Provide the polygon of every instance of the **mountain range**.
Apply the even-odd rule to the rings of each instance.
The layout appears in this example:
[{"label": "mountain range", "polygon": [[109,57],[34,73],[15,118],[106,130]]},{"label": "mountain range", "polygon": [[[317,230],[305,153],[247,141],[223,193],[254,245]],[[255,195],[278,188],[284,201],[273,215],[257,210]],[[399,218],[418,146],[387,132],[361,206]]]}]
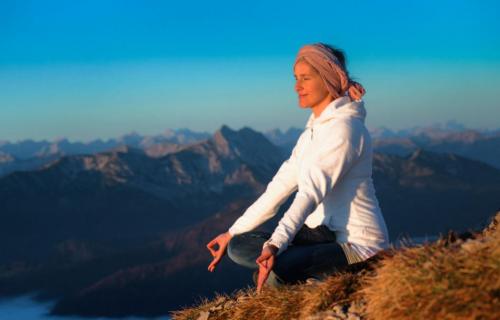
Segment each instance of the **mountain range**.
[{"label": "mountain range", "polygon": [[[179,129],[175,130],[167,129],[164,133],[156,135],[143,135],[133,132],[114,139],[103,140],[99,139],[87,142],[71,142],[66,139],[60,139],[53,141],[42,141],[24,140],[16,142],[0,141],[0,177],[11,172],[33,170],[65,155],[74,155],[93,154],[111,150],[125,146],[143,150],[150,157],[161,157],[177,151],[184,146],[210,138],[210,133],[192,131],[188,129]],[[454,122],[425,127],[418,127],[394,131],[383,127],[370,130],[374,143],[375,150],[384,153],[405,156],[418,149],[424,149],[436,152],[449,152],[482,161],[500,169],[500,130],[472,130]],[[281,148],[284,156],[289,155],[302,130],[292,127],[285,131],[278,129],[269,130],[263,133],[269,141]]]},{"label": "mountain range", "polygon": [[[248,129],[242,129],[237,134],[227,127],[222,127],[212,138],[184,147],[176,152],[157,158],[152,158],[139,149],[124,147],[92,155],[82,155],[64,156],[34,171],[14,172],[0,179],[0,218],[5,222],[0,225],[0,235],[9,239],[22,238],[27,245],[22,254],[32,251],[43,255],[44,251],[30,245],[28,239],[41,238],[35,242],[38,246],[72,236],[87,239],[102,239],[116,233],[132,237],[142,236],[166,229],[180,227],[214,212],[234,197],[260,191],[265,180],[276,170],[282,159],[279,149],[268,141],[263,135]],[[14,258],[19,245],[9,249],[0,243],[0,261]],[[50,232],[46,236],[47,230],[56,227],[60,232]],[[254,147],[243,148],[243,143]]]}]

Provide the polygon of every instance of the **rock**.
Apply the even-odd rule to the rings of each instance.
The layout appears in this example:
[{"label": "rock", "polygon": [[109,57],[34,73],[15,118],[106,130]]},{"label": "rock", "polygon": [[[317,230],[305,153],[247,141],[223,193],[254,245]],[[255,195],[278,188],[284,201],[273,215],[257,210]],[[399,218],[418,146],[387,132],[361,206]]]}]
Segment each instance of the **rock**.
[{"label": "rock", "polygon": [[362,314],[364,310],[364,302],[360,301],[354,301],[350,306],[347,311],[349,313],[358,314]]},{"label": "rock", "polygon": [[344,310],[343,306],[339,305],[335,305],[333,308],[333,312],[334,312],[336,316],[340,317],[340,319],[346,319],[347,317],[347,315]]},{"label": "rock", "polygon": [[237,302],[242,302],[249,299],[251,297],[245,296],[241,295],[243,296],[241,296],[237,298]]},{"label": "rock", "polygon": [[474,240],[470,239],[463,243],[461,247],[463,250],[469,253],[472,253],[477,252],[478,248],[481,246],[481,242],[484,242],[484,239],[476,239]]},{"label": "rock", "polygon": [[493,233],[497,228],[500,223],[500,211],[498,211],[494,217],[492,219],[489,225],[483,230],[483,234],[486,235]]},{"label": "rock", "polygon": [[196,319],[199,320],[208,320],[210,315],[210,312],[208,311],[201,311],[198,318]]},{"label": "rock", "polygon": [[357,314],[353,313],[349,313],[346,319],[347,320],[361,320],[361,316]]},{"label": "rock", "polygon": [[232,308],[234,306],[235,302],[233,301],[228,301],[223,305],[223,309],[227,309],[225,310]]},{"label": "rock", "polygon": [[347,316],[346,320],[359,320],[363,319],[362,315],[364,310],[364,301],[356,301],[352,302],[347,311]]},{"label": "rock", "polygon": [[219,296],[215,302],[216,305],[217,303],[217,305],[222,303],[226,301],[227,299],[225,297],[221,296],[220,298]]},{"label": "rock", "polygon": [[317,284],[321,283],[321,281],[315,278],[307,278],[305,282],[310,285]]},{"label": "rock", "polygon": [[210,312],[213,312],[223,309],[222,305],[216,305],[218,306],[214,306],[209,309]]}]

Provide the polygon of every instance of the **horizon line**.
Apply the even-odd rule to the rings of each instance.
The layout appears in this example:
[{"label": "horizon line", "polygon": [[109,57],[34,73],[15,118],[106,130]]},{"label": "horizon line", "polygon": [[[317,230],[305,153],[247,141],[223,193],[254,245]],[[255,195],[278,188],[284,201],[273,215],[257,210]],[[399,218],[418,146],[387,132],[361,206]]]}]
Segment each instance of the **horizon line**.
[{"label": "horizon line", "polygon": [[[166,128],[161,132],[153,134],[142,134],[137,130],[132,130],[116,136],[104,138],[102,137],[97,137],[89,139],[70,138],[65,136],[61,136],[52,138],[43,138],[39,139],[35,138],[7,139],[0,139],[0,146],[7,144],[14,144],[28,141],[37,142],[49,142],[53,143],[66,140],[71,143],[89,143],[98,141],[107,142],[128,136],[132,136],[135,135],[143,137],[152,137],[164,135],[166,132],[171,131],[176,133],[180,131],[187,130],[196,134],[205,134],[212,135],[223,127],[227,127],[233,130],[238,131],[244,128],[248,128],[261,133],[266,133],[277,130],[283,133],[293,129],[302,130],[304,129],[296,126],[290,126],[286,129],[282,129],[277,127],[260,130],[250,127],[252,126],[245,125],[238,128],[234,128],[226,124],[222,124],[216,129],[212,131],[190,129],[186,127],[170,128]],[[387,130],[397,134],[407,130],[439,128],[444,129],[453,129],[449,126],[457,126],[457,131],[477,131],[481,133],[485,133],[494,132],[500,130],[500,127],[492,128],[483,127],[477,128],[469,127],[454,120],[450,120],[445,122],[437,122],[425,125],[416,125],[411,127],[401,128],[393,128],[386,126],[367,127],[370,132],[381,129]]]}]

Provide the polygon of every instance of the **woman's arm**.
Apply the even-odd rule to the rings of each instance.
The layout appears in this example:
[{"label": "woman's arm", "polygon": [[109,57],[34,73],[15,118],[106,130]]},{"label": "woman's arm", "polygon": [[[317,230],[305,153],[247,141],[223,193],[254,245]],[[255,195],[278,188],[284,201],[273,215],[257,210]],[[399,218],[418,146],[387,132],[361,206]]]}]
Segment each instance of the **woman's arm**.
[{"label": "woman's arm", "polygon": [[317,205],[321,203],[326,195],[350,168],[355,161],[359,158],[361,149],[361,134],[341,125],[335,127],[329,135],[334,138],[326,143],[315,153],[311,157],[307,162],[301,164],[298,180],[298,191],[292,204],[284,215],[271,237],[263,246],[273,245],[278,248],[278,255],[284,251],[304,223],[308,215],[314,211]]},{"label": "woman's arm", "polygon": [[300,141],[300,137],[298,141],[293,149],[290,157],[281,166],[271,181],[267,186],[265,192],[246,210],[243,215],[238,218],[228,231],[232,236],[253,230],[274,216],[283,202],[297,189],[298,181],[297,149]]},{"label": "woman's arm", "polygon": [[226,252],[227,247],[230,240],[233,236],[239,234],[252,230],[272,217],[276,212],[279,207],[297,187],[297,174],[298,170],[297,165],[297,143],[292,152],[290,157],[281,166],[267,187],[265,192],[257,199],[233,225],[228,232],[221,234],[208,243],[207,247],[213,257],[213,261],[209,265],[208,270],[213,272],[221,259]]}]

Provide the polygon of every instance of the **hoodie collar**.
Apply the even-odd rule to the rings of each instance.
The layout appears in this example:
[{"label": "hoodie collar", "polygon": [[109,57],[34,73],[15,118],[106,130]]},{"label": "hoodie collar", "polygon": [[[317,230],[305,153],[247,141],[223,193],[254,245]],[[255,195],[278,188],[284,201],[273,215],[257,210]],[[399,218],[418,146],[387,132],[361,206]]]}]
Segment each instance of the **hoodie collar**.
[{"label": "hoodie collar", "polygon": [[350,97],[346,96],[338,98],[334,100],[326,107],[318,118],[315,117],[314,113],[311,114],[306,124],[306,128],[309,128],[324,122],[333,118],[357,118],[364,122],[366,115],[366,111],[364,107],[364,100],[359,100],[351,101]]}]

